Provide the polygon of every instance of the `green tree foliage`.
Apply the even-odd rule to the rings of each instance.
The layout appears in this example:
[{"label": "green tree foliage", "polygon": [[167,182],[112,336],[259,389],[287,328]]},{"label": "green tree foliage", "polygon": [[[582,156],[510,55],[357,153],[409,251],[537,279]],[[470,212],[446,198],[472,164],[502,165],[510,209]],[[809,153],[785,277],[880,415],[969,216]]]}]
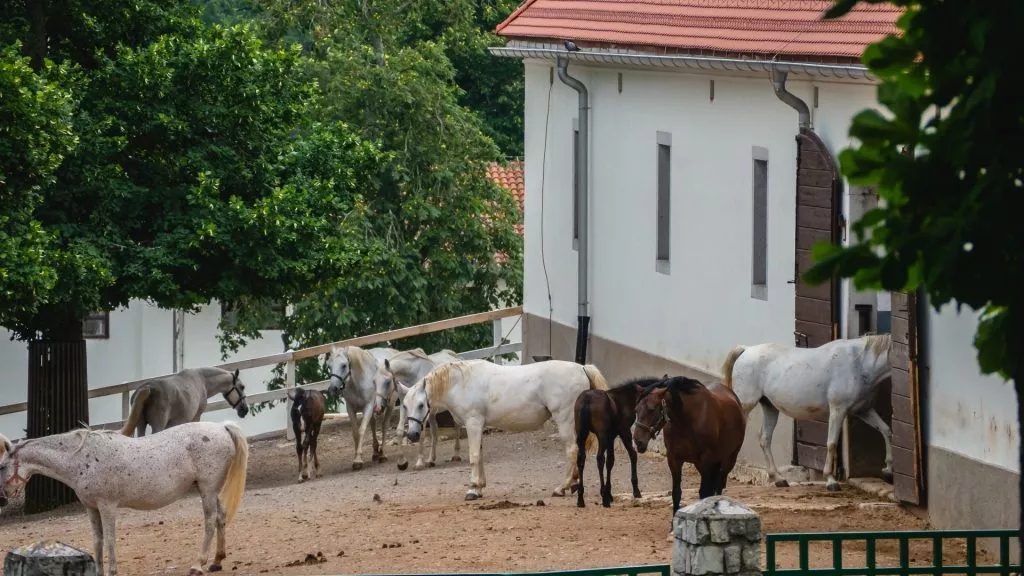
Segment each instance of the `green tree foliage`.
[{"label": "green tree foliage", "polygon": [[[4,324],[20,338],[74,336],[73,327],[91,310],[117,308],[138,297],[164,306],[191,309],[212,299],[278,298],[301,292],[334,263],[339,240],[347,237],[346,217],[360,211],[354,197],[372,191],[382,154],[342,123],[317,124],[307,111],[317,106],[318,88],[305,75],[299,49],[267,48],[250,26],[203,27],[194,10],[175,2],[139,1],[128,3],[110,1],[94,3],[28,3],[21,14],[5,5],[12,24],[3,30],[14,37],[2,41],[23,40],[34,62],[59,61],[70,72],[63,85],[77,106],[61,124],[79,138],[76,146],[51,167],[53,177],[39,187],[32,217],[51,241],[46,260],[57,278],[53,290],[33,307],[4,308]],[[338,165],[320,170],[331,178],[308,176],[304,166],[323,161],[325,151]],[[31,52],[40,25],[48,38],[43,59]],[[0,213],[9,218],[10,206],[5,202]]]},{"label": "green tree foliage", "polygon": [[[292,314],[284,321],[286,346],[298,348],[519,303],[522,283],[522,239],[514,232],[521,215],[510,193],[494,184],[486,175],[487,164],[502,157],[477,114],[459,102],[463,95],[443,40],[433,31],[473,20],[472,3],[419,2],[410,4],[391,0],[325,5],[314,1],[290,3],[285,11],[280,3],[267,3],[262,14],[269,35],[273,30],[285,44],[295,37],[311,37],[309,72],[325,93],[315,114],[323,122],[344,122],[358,128],[364,137],[380,143],[389,160],[376,175],[379,186],[375,194],[364,197],[369,217],[359,251],[351,253],[304,298],[292,301]],[[491,341],[491,327],[485,324],[401,341],[400,348],[421,346],[430,351],[445,348],[464,350],[487,346]],[[253,303],[249,313],[240,313],[233,328],[225,331],[228,348],[255,334],[267,302]],[[325,368],[313,361],[299,366],[299,383],[325,378]],[[272,388],[281,384],[282,371],[280,366]]]},{"label": "green tree foliage", "polygon": [[[863,61],[881,81],[877,94],[888,115],[870,109],[857,115],[849,132],[860,144],[840,154],[841,168],[852,184],[875,185],[884,205],[866,214],[854,227],[862,242],[848,247],[819,246],[814,253],[818,263],[805,274],[808,281],[825,281],[833,274],[854,278],[857,287],[896,290],[924,289],[935,309],[951,301],[983,312],[975,339],[981,370],[1015,380],[1019,409],[1024,376],[1024,231],[1018,219],[1024,211],[1024,104],[1018,89],[1019,55],[1024,54],[1024,37],[1018,27],[1024,20],[1024,4],[1018,2],[928,1],[895,0],[895,4],[907,8],[898,23],[901,35],[887,37],[866,50]],[[858,0],[839,0],[827,17],[840,17],[857,4]]]},{"label": "green tree foliage", "polygon": [[0,310],[0,325],[10,324],[16,317],[35,313],[40,302],[47,298],[56,282],[56,272],[49,260],[52,237],[35,217],[35,211],[42,201],[41,190],[54,182],[56,170],[78,142],[69,124],[76,104],[69,91],[60,86],[67,69],[49,65],[37,76],[29,65],[29,60],[20,54],[20,42],[0,48],[0,208],[0,286],[0,298],[5,304]]}]

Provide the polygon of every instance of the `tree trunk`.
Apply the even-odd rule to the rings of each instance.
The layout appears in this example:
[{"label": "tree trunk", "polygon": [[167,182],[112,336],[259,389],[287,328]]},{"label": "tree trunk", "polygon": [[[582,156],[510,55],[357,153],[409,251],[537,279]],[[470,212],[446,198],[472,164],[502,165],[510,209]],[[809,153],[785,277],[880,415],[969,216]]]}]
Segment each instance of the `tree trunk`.
[{"label": "tree trunk", "polygon": [[[44,335],[43,339],[29,341],[27,437],[34,438],[66,432],[88,424],[89,420],[86,345],[82,332],[82,321],[71,316],[65,318]],[[76,495],[70,488],[51,478],[38,475],[32,478],[26,488],[25,512],[31,514],[45,511],[76,501]]]},{"label": "tree trunk", "polygon": [[32,0],[27,3],[29,19],[29,34],[23,50],[30,59],[30,64],[36,72],[41,70],[48,51],[48,37],[46,29],[47,20],[46,15],[48,1],[43,0]]}]

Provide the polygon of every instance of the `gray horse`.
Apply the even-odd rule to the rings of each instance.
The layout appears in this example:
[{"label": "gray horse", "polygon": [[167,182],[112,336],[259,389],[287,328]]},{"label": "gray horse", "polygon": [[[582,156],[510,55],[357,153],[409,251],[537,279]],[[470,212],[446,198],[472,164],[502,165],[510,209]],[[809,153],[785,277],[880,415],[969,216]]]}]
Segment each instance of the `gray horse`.
[{"label": "gray horse", "polygon": [[167,428],[188,422],[196,422],[200,420],[207,404],[207,398],[220,393],[241,419],[250,411],[245,396],[245,386],[239,378],[239,371],[230,372],[215,366],[184,370],[169,376],[151,380],[140,386],[133,394],[131,412],[121,431],[126,436],[131,436],[134,429],[139,436],[144,436],[147,424],[151,427],[154,434]]}]

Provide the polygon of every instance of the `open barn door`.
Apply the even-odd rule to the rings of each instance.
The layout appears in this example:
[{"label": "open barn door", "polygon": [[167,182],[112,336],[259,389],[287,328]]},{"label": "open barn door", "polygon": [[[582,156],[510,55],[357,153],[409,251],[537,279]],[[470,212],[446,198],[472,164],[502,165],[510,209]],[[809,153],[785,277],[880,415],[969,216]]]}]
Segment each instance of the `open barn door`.
[{"label": "open barn door", "polygon": [[892,411],[894,494],[898,500],[919,505],[924,504],[924,485],[923,458],[920,411],[920,342],[918,293],[892,292],[892,345],[890,351],[890,359],[892,371]]},{"label": "open barn door", "polygon": [[[796,221],[795,292],[795,340],[798,347],[817,347],[838,337],[839,309],[838,281],[834,279],[828,283],[817,286],[810,286],[802,281],[801,274],[811,266],[811,250],[816,241],[825,240],[837,244],[841,242],[840,203],[841,184],[836,163],[820,138],[812,130],[802,129],[798,136]],[[828,425],[827,420],[797,420],[795,424],[794,464],[821,471],[825,463]]]}]

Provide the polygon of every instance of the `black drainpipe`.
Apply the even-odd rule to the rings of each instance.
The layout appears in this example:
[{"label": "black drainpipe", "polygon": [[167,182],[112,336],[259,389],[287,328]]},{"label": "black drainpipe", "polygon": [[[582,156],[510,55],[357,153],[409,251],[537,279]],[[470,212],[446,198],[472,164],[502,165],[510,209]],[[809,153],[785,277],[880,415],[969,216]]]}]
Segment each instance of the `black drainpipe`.
[{"label": "black drainpipe", "polygon": [[568,59],[560,54],[557,58],[558,77],[563,83],[577,91],[579,96],[579,144],[576,161],[578,168],[578,180],[574,193],[577,199],[578,245],[578,324],[575,359],[578,364],[586,364],[590,320],[588,292],[588,255],[589,251],[588,218],[588,193],[589,103],[587,87],[580,81],[567,73]]}]

